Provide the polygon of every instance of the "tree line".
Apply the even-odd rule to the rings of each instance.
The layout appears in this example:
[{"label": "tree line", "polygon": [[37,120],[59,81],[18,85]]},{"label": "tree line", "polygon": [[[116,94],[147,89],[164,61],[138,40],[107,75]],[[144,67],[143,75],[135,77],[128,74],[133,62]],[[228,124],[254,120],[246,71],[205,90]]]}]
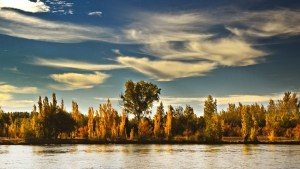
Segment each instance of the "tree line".
[{"label": "tree line", "polygon": [[[217,100],[209,95],[204,103],[204,116],[197,116],[193,109],[190,105],[173,107],[172,105],[165,106],[161,101],[153,116],[151,111],[154,102],[159,101],[159,97],[161,90],[158,86],[152,83],[143,81],[135,82],[128,80],[125,85],[125,92],[121,94],[121,103],[123,110],[120,114],[114,109],[109,99],[103,104],[96,109],[89,107],[87,113],[80,113],[78,103],[72,100],[72,109],[69,113],[65,108],[63,99],[59,105],[54,92],[50,102],[47,96],[42,99],[40,95],[38,99],[37,105],[33,105],[33,109],[31,113],[21,112],[5,113],[0,107],[0,137],[31,139],[85,138],[95,140],[113,141],[124,140],[188,140],[194,141],[217,142],[221,141],[223,137],[242,137],[245,142],[257,142],[259,136],[267,137],[271,142],[277,137],[286,137],[292,139],[300,140],[300,103],[295,93],[288,92],[284,93],[283,98],[276,101],[270,100],[267,107],[257,104],[245,105],[241,103],[237,104],[233,104],[229,103],[227,109],[217,112]],[[128,114],[133,114],[135,118],[128,118]]]}]

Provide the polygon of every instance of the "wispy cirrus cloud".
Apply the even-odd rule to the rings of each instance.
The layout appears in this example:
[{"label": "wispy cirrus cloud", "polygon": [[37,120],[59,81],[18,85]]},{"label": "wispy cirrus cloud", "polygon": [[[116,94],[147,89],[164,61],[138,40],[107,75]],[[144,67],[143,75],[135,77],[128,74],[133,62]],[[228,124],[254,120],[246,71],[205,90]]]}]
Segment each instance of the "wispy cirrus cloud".
[{"label": "wispy cirrus cloud", "polygon": [[1,0],[0,3],[0,8],[7,8],[18,9],[27,12],[35,13],[42,12],[48,12],[50,11],[50,7],[45,4],[45,3],[38,0],[35,2],[28,0]]},{"label": "wispy cirrus cloud", "polygon": [[23,87],[19,87],[11,85],[5,82],[0,82],[0,106],[5,109],[10,108],[14,109],[17,108],[27,108],[33,106],[34,102],[35,101],[29,100],[24,100],[16,99],[13,94],[31,94],[38,93],[38,89],[35,87],[27,86]]},{"label": "wispy cirrus cloud", "polygon": [[253,65],[258,63],[269,53],[253,48],[251,44],[237,38],[219,38],[221,39],[211,40],[207,39],[203,40],[184,42],[184,46],[180,47],[176,46],[171,43],[166,43],[162,44],[160,43],[148,45],[143,49],[148,53],[154,55],[162,59],[169,60],[193,60],[197,61],[201,60],[210,61],[222,66],[242,66]]},{"label": "wispy cirrus cloud", "polygon": [[[96,26],[80,25],[62,22],[56,22],[44,20],[14,12],[5,10],[0,11],[0,34],[35,40],[65,43],[71,43],[87,41],[100,41],[116,43],[120,43],[139,44],[140,47],[137,52],[157,57],[153,60],[136,56],[127,59],[123,57],[116,58],[121,65],[99,65],[84,63],[74,62],[66,63],[70,61],[61,59],[62,63],[49,60],[49,63],[41,58],[36,60],[44,66],[67,68],[74,68],[78,67],[82,70],[105,70],[124,67],[129,67],[156,80],[172,80],[183,77],[202,76],[213,70],[223,66],[247,66],[261,63],[270,53],[254,45],[256,40],[263,37],[282,36],[291,36],[300,34],[299,27],[296,23],[300,20],[299,10],[282,9],[278,9],[266,11],[253,11],[225,10],[199,12],[191,11],[185,11],[165,13],[142,12],[137,15],[129,17],[129,23],[118,30]],[[145,63],[146,60],[150,63],[157,63],[157,66],[164,66],[168,63],[180,67],[184,67],[193,63],[198,63],[191,66],[192,68],[188,70],[180,70],[172,69],[167,72],[163,71],[164,67],[152,67]],[[215,28],[223,29],[224,34],[220,34]],[[138,63],[145,65],[145,67],[141,67]],[[119,51],[113,51],[118,55]],[[207,63],[212,64],[207,67]]]},{"label": "wispy cirrus cloud", "polygon": [[0,93],[12,93],[27,94],[37,93],[38,92],[38,88],[36,87],[27,86],[25,87],[19,87],[11,85],[4,83],[5,84],[0,84]]},{"label": "wispy cirrus cloud", "polygon": [[59,68],[66,68],[84,70],[97,71],[104,70],[108,70],[125,68],[125,66],[117,64],[97,64],[79,61],[72,60],[68,59],[59,58],[55,59],[49,59],[37,57],[36,57],[31,60],[30,64],[32,64],[40,66],[45,66]]},{"label": "wispy cirrus cloud", "polygon": [[[15,99],[11,96],[13,95],[3,96],[3,94],[0,94],[0,105],[4,110],[9,109],[13,109],[15,110],[17,108],[27,108],[32,107],[35,102],[36,101],[30,100],[21,100]],[[9,98],[9,99],[6,98],[10,97]]]},{"label": "wispy cirrus cloud", "polygon": [[298,9],[294,10],[285,8],[279,8],[281,9],[269,10],[259,11],[245,12],[239,11],[240,15],[236,15],[234,20],[225,27],[234,34],[241,37],[245,37],[264,38],[276,36],[292,36],[300,34],[300,27],[298,23],[300,22],[300,10]]},{"label": "wispy cirrus cloud", "polygon": [[17,67],[6,67],[4,68],[3,69],[3,70],[8,71],[15,74],[22,74]]},{"label": "wispy cirrus cloud", "polygon": [[202,61],[194,63],[190,63],[177,61],[168,61],[162,60],[154,61],[150,60],[147,58],[139,58],[124,56],[116,58],[118,59],[116,60],[121,64],[133,69],[148,76],[149,76],[154,79],[160,81],[170,81],[179,78],[194,76],[202,76],[214,69],[215,69],[216,65],[216,64],[209,62],[202,62]]},{"label": "wispy cirrus cloud", "polygon": [[6,10],[0,10],[0,34],[8,35],[10,36],[28,39],[35,40],[52,42],[67,43],[76,43],[84,41],[95,41],[116,42],[118,41],[118,37],[114,35],[112,29],[96,26],[84,25],[80,25],[64,22],[49,21],[30,16],[25,15],[17,12]]},{"label": "wispy cirrus cloud", "polygon": [[[268,54],[268,52],[255,48],[252,41],[236,36],[219,36],[217,32],[212,31],[213,27],[234,22],[238,19],[223,21],[219,19],[211,12],[204,13],[198,12],[185,12],[163,13],[151,13],[143,12],[137,16],[144,16],[142,17],[134,17],[134,22],[127,27],[124,31],[126,38],[134,42],[140,42],[144,45],[139,49],[144,53],[156,57],[155,62],[145,58],[134,57],[129,59],[122,58],[118,59],[120,63],[132,68],[156,80],[173,80],[177,78],[184,77],[201,76],[219,67],[226,66],[246,66],[260,63]],[[177,69],[171,69],[167,72],[163,72],[166,68],[164,63],[176,63]],[[150,63],[157,65],[152,67]],[[211,66],[206,66],[208,62]],[[181,67],[181,70],[176,70]]]},{"label": "wispy cirrus cloud", "polygon": [[89,12],[88,15],[91,16],[96,16],[101,17],[102,16],[102,12],[100,11],[92,11],[94,12]]},{"label": "wispy cirrus cloud", "polygon": [[73,73],[53,74],[49,76],[49,77],[60,84],[56,85],[50,85],[50,87],[59,90],[68,90],[87,89],[92,88],[97,85],[102,84],[110,75],[99,72],[95,72],[94,74],[87,74]]}]

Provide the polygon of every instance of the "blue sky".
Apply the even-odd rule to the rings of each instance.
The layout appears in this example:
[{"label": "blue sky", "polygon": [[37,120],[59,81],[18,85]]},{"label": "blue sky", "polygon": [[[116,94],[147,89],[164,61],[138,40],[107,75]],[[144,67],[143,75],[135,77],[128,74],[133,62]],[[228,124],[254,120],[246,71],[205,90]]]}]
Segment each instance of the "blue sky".
[{"label": "blue sky", "polygon": [[82,113],[86,113],[89,106],[97,107],[108,98],[112,100],[116,109],[120,110],[118,100],[120,93],[124,91],[124,85],[127,79],[151,81],[162,88],[161,99],[165,105],[171,104],[175,106],[189,104],[193,106],[197,114],[203,114],[203,100],[210,94],[217,98],[219,109],[225,108],[228,102],[235,103],[239,102],[248,103],[254,102],[265,103],[271,98],[279,99],[285,91],[299,92],[300,52],[300,2],[295,1],[263,0],[227,1],[223,0],[209,1],[188,0],[184,1],[175,0],[169,1],[145,1],[139,0],[119,1],[115,0],[105,1],[94,0],[76,1],[52,0],[31,1],[27,0],[0,0],[0,105],[6,111],[30,111],[37,100],[38,96],[50,96],[54,91],[59,99],[63,98],[69,111],[72,100],[76,100]]}]

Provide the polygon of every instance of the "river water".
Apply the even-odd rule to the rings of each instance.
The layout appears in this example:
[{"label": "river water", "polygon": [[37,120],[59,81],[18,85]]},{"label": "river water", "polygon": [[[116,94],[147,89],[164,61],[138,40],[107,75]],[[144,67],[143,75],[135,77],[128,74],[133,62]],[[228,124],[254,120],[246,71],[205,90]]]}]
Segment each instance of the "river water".
[{"label": "river water", "polygon": [[0,168],[15,168],[26,169],[39,168],[43,169],[70,168],[137,168],[142,169],[147,168],[151,168],[155,169],[160,168],[209,168],[213,169],[218,168],[253,168],[257,169],[262,168],[286,168],[290,169],[295,168],[300,168],[300,145],[56,145],[34,146],[8,145],[0,145]]}]

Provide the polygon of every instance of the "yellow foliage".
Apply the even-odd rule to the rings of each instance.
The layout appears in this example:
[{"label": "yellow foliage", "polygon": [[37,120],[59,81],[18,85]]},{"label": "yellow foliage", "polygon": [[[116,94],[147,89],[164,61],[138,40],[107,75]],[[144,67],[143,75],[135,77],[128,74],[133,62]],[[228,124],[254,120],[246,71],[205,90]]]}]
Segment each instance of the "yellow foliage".
[{"label": "yellow foliage", "polygon": [[140,122],[138,126],[138,134],[139,138],[143,139],[148,138],[150,138],[152,135],[152,128],[149,123],[148,120],[148,119],[143,118]]},{"label": "yellow foliage", "polygon": [[295,139],[300,140],[300,124],[298,124],[293,130],[293,134],[295,138]]}]

